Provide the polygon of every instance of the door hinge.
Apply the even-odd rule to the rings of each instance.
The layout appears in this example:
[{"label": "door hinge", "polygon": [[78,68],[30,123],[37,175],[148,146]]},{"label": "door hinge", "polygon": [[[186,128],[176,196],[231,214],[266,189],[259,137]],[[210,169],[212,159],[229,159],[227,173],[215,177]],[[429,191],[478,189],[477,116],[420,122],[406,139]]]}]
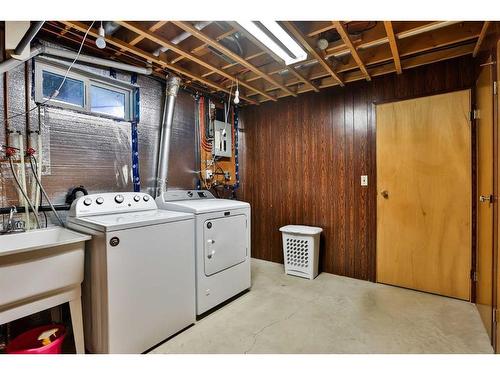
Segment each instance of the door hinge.
[{"label": "door hinge", "polygon": [[493,321],[494,323],[498,323],[498,309],[493,309]]},{"label": "door hinge", "polygon": [[478,276],[477,271],[473,270],[471,270],[471,274],[470,275],[471,279],[473,282],[477,282],[478,280]]},{"label": "door hinge", "polygon": [[497,81],[494,81],[493,84],[493,94],[496,95],[497,95],[498,91],[497,85]]},{"label": "door hinge", "polygon": [[479,118],[479,110],[475,109],[473,110],[471,110],[469,114],[470,118],[470,122],[471,121],[475,120]]}]

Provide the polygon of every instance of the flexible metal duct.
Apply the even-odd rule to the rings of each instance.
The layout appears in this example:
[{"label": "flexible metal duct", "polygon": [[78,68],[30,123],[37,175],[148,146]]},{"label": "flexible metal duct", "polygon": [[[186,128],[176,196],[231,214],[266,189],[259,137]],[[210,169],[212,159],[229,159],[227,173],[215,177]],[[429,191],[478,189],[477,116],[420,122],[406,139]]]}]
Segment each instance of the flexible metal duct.
[{"label": "flexible metal duct", "polygon": [[175,104],[181,80],[179,77],[171,75],[167,80],[165,105],[161,130],[159,151],[158,158],[157,178],[156,181],[156,197],[161,196],[167,189],[168,184],[167,182],[169,158],[170,142]]}]

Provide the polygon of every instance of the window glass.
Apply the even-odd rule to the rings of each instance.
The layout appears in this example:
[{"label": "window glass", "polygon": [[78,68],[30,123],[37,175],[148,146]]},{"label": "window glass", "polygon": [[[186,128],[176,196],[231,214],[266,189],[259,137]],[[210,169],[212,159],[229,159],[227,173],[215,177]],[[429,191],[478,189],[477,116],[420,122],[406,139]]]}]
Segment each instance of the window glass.
[{"label": "window glass", "polygon": [[119,91],[114,90],[92,85],[90,93],[91,98],[90,101],[90,108],[91,112],[106,114],[116,117],[121,118],[125,118],[125,94]]},{"label": "window glass", "polygon": [[[79,106],[84,108],[84,82],[79,80],[73,79],[68,77],[59,91],[59,94],[52,100],[55,100]],[[60,85],[64,77],[61,75],[43,70],[43,98],[49,98]]]}]

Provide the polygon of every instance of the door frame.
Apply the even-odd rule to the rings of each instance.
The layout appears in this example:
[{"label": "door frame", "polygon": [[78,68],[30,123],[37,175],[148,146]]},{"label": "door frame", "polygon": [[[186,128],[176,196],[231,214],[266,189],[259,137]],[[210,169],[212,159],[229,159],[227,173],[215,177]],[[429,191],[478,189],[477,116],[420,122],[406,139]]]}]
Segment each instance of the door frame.
[{"label": "door frame", "polygon": [[[372,101],[371,117],[373,124],[373,160],[373,176],[374,186],[372,199],[376,202],[377,196],[377,162],[376,158],[377,152],[377,144],[376,140],[377,124],[376,107],[378,105],[407,100],[422,98],[468,90],[470,91],[470,106],[471,112],[475,106],[475,102],[474,87],[466,87],[462,88],[437,90],[429,94],[420,94],[385,100],[376,100]],[[471,140],[471,160],[470,162],[471,174],[471,247],[470,251],[471,263],[471,271],[476,269],[476,254],[477,248],[476,244],[477,238],[477,205],[476,201],[477,193],[477,182],[476,163],[477,159],[476,140],[476,121],[471,118]],[[377,283],[377,229],[378,217],[377,206],[375,203],[374,208],[375,219],[373,231],[375,244],[374,246],[375,250],[373,256],[373,267],[374,277],[373,281]],[[475,303],[475,284],[470,274],[470,302]]]},{"label": "door frame", "polygon": [[492,323],[492,342],[495,353],[500,353],[500,308],[499,304],[500,300],[500,257],[499,242],[500,230],[498,218],[498,194],[500,170],[499,149],[500,104],[500,96],[498,90],[500,89],[498,79],[500,76],[500,67],[498,62],[500,61],[500,39],[494,47],[495,49],[492,54],[492,59],[496,64],[496,69],[492,69],[493,79],[497,87],[496,95],[494,95],[493,106],[493,141],[493,194],[495,198],[493,208],[493,248],[493,288],[492,304],[494,311],[494,316],[496,316]]}]

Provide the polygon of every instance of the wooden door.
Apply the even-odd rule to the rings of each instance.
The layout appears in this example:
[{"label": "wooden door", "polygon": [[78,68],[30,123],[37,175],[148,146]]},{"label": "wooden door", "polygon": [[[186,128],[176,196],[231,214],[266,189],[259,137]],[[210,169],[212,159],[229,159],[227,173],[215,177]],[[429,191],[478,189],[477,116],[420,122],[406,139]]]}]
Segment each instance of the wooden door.
[{"label": "wooden door", "polygon": [[470,90],[377,105],[376,109],[377,187],[377,281],[383,283],[449,296],[470,301],[471,239],[471,157]]},{"label": "wooden door", "polygon": [[482,320],[490,338],[492,338],[493,308],[493,235],[494,205],[492,197],[494,193],[494,175],[493,153],[494,147],[493,118],[493,104],[494,100],[493,89],[493,69],[491,65],[487,65],[482,68],[476,83],[476,111],[477,147],[477,241],[476,266],[476,305]]}]

